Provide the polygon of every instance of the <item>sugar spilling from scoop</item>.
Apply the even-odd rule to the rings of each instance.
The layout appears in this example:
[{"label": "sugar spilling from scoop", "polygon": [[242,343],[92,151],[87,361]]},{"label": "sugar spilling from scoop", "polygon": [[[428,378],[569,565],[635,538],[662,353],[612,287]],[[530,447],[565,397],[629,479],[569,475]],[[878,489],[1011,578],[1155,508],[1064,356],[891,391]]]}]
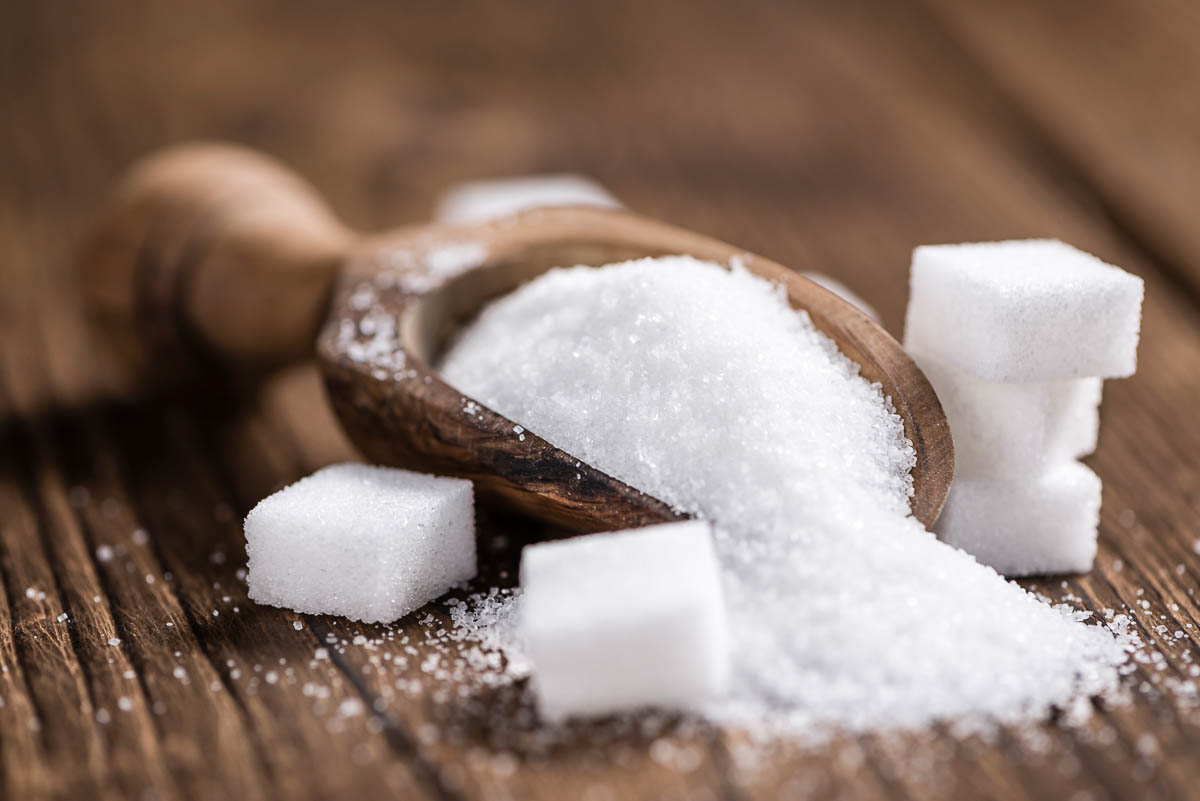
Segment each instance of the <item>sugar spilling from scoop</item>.
[{"label": "sugar spilling from scoop", "polygon": [[597,534],[526,546],[521,559],[522,612],[521,621],[525,651],[533,666],[533,683],[542,717],[548,720],[656,706],[690,706],[720,695],[728,681],[729,655],[720,578],[708,523],[700,521],[662,524],[635,530]]},{"label": "sugar spilling from scoop", "polygon": [[914,454],[888,401],[802,312],[792,311],[780,289],[743,271],[679,256],[594,268],[554,270],[493,304],[461,336],[444,361],[443,372],[458,389],[598,468],[713,524],[734,658],[728,694],[701,707],[714,720],[805,736],[827,729],[909,728],[954,718],[959,726],[1024,720],[1116,687],[1126,647],[1103,627],[1083,625],[1080,615],[1044,604],[959,550],[939,541],[907,514]]},{"label": "sugar spilling from scoop", "polygon": [[244,527],[247,544],[249,596],[256,601],[308,613],[335,614],[367,622],[388,622],[401,617],[476,574],[474,503],[471,483],[465,480],[436,477],[399,469],[348,463],[328,466],[264,499],[247,516]]}]

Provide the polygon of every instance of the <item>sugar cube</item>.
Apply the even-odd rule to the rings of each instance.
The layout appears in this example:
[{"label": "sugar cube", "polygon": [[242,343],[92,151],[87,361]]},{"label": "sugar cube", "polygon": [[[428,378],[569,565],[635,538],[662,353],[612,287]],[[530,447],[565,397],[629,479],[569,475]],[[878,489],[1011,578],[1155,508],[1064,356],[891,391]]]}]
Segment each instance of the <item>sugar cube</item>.
[{"label": "sugar cube", "polygon": [[845,300],[856,307],[870,317],[878,321],[880,317],[876,310],[851,289],[839,281],[823,273],[808,271],[801,274],[806,278]]},{"label": "sugar cube", "polygon": [[1057,240],[1023,240],[1017,241],[917,247],[913,254],[910,297],[905,332],[905,345],[937,357],[980,378],[996,382],[1044,381],[1086,377],[1117,378],[1134,374],[1144,287],[1141,279]]},{"label": "sugar cube", "polygon": [[470,481],[426,475],[399,469],[348,463],[326,467],[261,501],[247,516],[244,528],[247,543],[249,596],[256,601],[308,613],[335,614],[368,622],[387,622],[401,617],[476,574],[473,489]]},{"label": "sugar cube", "polygon": [[1020,576],[1089,571],[1095,555],[1102,482],[1089,468],[1077,462],[1065,462],[1042,473],[1016,479],[956,477],[945,507],[934,529],[942,540],[971,554],[979,561],[1007,576]]},{"label": "sugar cube", "polygon": [[532,208],[568,205],[582,205],[620,208],[621,203],[599,184],[585,177],[571,174],[550,174],[512,177],[464,183],[451,188],[438,200],[435,220],[444,223],[472,223],[490,221]]},{"label": "sugar cube", "polygon": [[1062,391],[1056,395],[1050,414],[1050,425],[1053,430],[1050,449],[1050,459],[1076,459],[1089,455],[1095,451],[1098,441],[1100,420],[1099,415],[1102,392],[1102,380],[1097,377],[1064,382]]},{"label": "sugar cube", "polygon": [[909,351],[936,391],[950,424],[955,448],[955,473],[977,477],[1006,477],[1040,470],[1047,465],[1077,458],[1094,450],[1097,423],[1100,379],[1075,379],[1047,382],[1003,383],[986,381],[937,358],[917,351]]},{"label": "sugar cube", "polygon": [[709,524],[697,520],[594,535],[528,546],[523,551],[520,570],[522,590],[521,626],[527,655],[534,666],[533,683],[542,716],[548,720],[607,713],[649,706],[682,707],[721,693],[728,678],[729,651],[721,587]]}]

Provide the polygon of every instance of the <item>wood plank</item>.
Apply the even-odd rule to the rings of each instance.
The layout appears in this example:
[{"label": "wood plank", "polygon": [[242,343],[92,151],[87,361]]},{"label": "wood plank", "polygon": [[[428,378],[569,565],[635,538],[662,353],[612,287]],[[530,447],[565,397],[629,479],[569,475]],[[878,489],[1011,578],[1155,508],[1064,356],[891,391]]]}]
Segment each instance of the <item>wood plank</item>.
[{"label": "wood plank", "polygon": [[[133,514],[109,478],[86,472],[79,454],[69,452],[55,457],[73,460],[56,469],[64,470],[75,492],[86,550],[96,555],[95,568],[99,576],[102,598],[112,610],[115,633],[104,642],[127,653],[143,693],[127,697],[127,701],[152,720],[166,765],[185,796],[213,797],[228,793],[251,799],[263,797],[268,782],[237,706],[221,689],[219,677],[198,643],[164,569],[138,533],[145,530],[145,523]],[[77,433],[67,424],[54,434],[59,442],[68,441]]]},{"label": "wood plank", "polygon": [[[289,798],[375,797],[396,792],[412,799],[425,796],[418,777],[403,764],[388,764],[386,770],[375,770],[388,756],[388,743],[355,688],[325,659],[315,656],[323,643],[298,615],[258,606],[249,600],[240,571],[246,562],[239,515],[231,507],[222,482],[207,465],[204,446],[190,419],[172,413],[166,426],[128,413],[117,418],[114,435],[99,423],[89,430],[90,452],[103,454],[115,451],[114,437],[131,445],[123,462],[132,467],[126,482],[137,489],[134,502],[155,534],[152,545],[172,575],[190,623],[225,688],[235,697],[252,730],[252,738],[280,793]],[[327,763],[347,766],[339,770],[328,770]]]},{"label": "wood plank", "polygon": [[[93,565],[93,554],[88,550],[71,501],[82,502],[81,492],[73,495],[48,457],[47,433],[39,426],[32,435],[36,481],[46,551],[54,566],[57,589],[63,601],[72,644],[88,682],[90,714],[83,713],[82,720],[95,720],[104,747],[92,769],[99,788],[92,791],[110,793],[119,798],[140,797],[149,794],[165,799],[178,797],[178,789],[166,770],[152,720],[153,713],[137,679],[135,665],[124,651],[111,645],[112,638],[117,637],[117,626],[105,601],[106,594]],[[58,663],[45,659],[38,666],[43,673],[59,672],[71,659]],[[61,765],[74,765],[80,756],[68,751],[51,759]]]},{"label": "wood plank", "polygon": [[0,777],[6,797],[19,798],[47,797],[54,786],[54,778],[46,768],[47,762],[40,735],[42,725],[17,651],[13,613],[8,600],[16,594],[4,575],[0,573],[0,582],[4,591],[0,596],[0,731],[4,732],[0,740]]},{"label": "wood plank", "polygon": [[[100,794],[103,788],[98,779],[104,772],[104,750],[83,670],[72,646],[68,613],[58,591],[54,571],[46,557],[36,515],[25,498],[27,490],[14,474],[15,461],[0,476],[0,552],[3,556],[4,581],[10,592],[14,644],[37,716],[47,759],[62,766],[56,778],[69,793]],[[29,450],[9,437],[4,451],[18,457]]]}]

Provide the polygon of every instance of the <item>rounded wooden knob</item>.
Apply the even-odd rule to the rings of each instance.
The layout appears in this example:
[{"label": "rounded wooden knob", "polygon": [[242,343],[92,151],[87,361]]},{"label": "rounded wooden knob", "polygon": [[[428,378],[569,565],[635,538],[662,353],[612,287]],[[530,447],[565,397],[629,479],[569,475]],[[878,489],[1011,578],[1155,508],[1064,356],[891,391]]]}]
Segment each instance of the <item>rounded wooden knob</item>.
[{"label": "rounded wooden knob", "polygon": [[144,383],[212,367],[266,369],[310,354],[337,272],[353,238],[308,183],[276,161],[237,145],[209,144],[181,146],[149,157],[132,168],[105,209],[82,254],[84,286],[92,316],[118,358],[117,369],[131,370]]}]

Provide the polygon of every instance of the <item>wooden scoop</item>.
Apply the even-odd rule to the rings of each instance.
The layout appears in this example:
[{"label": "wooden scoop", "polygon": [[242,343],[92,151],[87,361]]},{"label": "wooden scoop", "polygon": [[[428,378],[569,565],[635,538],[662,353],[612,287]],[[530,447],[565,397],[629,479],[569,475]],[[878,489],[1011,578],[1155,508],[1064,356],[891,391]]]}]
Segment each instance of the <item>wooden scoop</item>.
[{"label": "wooden scoop", "polygon": [[555,266],[598,265],[640,257],[685,254],[726,265],[738,261],[752,272],[785,286],[792,306],[808,311],[814,323],[890,397],[916,450],[914,515],[929,527],[937,519],[953,474],[953,449],[947,420],[928,381],[891,336],[858,309],[794,272],[731,245],[624,211],[579,207],[544,208],[486,224],[421,226],[362,236],[343,227],[310,185],[277,162],[238,146],[190,145],[163,152],[137,165],[119,189],[84,251],[87,291],[95,317],[125,366],[156,379],[186,373],[220,379],[222,370],[267,369],[310,355],[314,349],[335,412],[355,445],[373,462],[472,479],[482,500],[496,501],[576,531],[634,527],[678,517],[666,504],[596,470],[447,385],[433,366],[451,334],[490,301]]}]

